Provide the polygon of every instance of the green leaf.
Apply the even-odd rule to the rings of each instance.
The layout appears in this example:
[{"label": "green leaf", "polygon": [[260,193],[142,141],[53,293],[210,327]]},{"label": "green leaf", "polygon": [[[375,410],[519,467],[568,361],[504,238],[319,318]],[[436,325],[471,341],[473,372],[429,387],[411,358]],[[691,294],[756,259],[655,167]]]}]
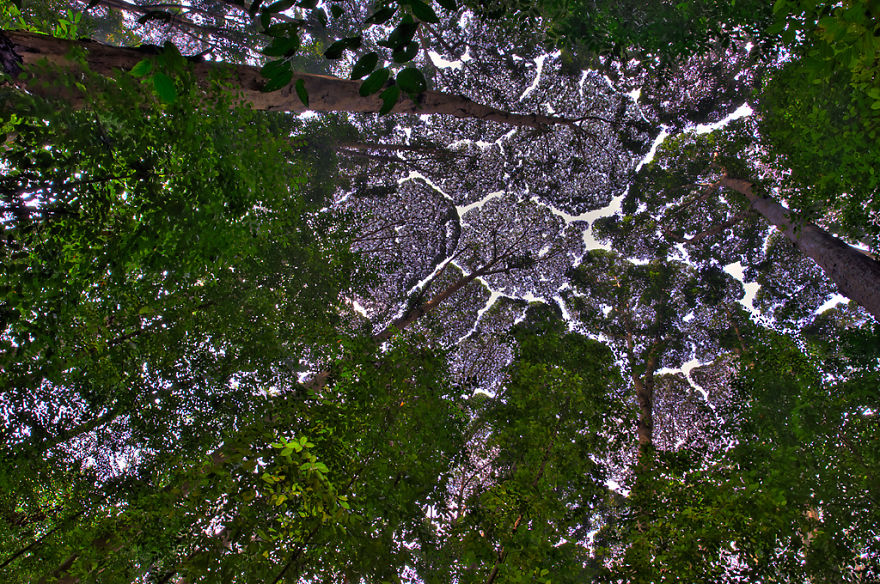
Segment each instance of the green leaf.
[{"label": "green leaf", "polygon": [[300,0],[297,5],[302,8],[309,9],[314,9],[317,5],[317,0]]},{"label": "green leaf", "polygon": [[367,24],[381,25],[390,20],[397,11],[397,7],[386,6],[373,14],[364,21]]},{"label": "green leaf", "polygon": [[130,71],[130,74],[135,77],[142,77],[149,74],[152,70],[153,66],[152,60],[148,59],[143,59],[136,64]]},{"label": "green leaf", "polygon": [[295,90],[299,98],[303,104],[307,107],[309,107],[309,101],[308,94],[306,89],[305,84],[303,79],[298,79],[295,85]]},{"label": "green leaf", "polygon": [[392,85],[384,90],[379,97],[382,99],[383,103],[379,111],[379,115],[383,116],[391,112],[393,108],[396,104],[400,96],[400,88],[396,85]]},{"label": "green leaf", "polygon": [[280,59],[282,60],[275,60],[267,62],[260,70],[261,75],[266,78],[272,78],[277,76],[283,72],[291,71],[291,64],[286,60]]},{"label": "green leaf", "polygon": [[361,85],[359,89],[359,94],[364,97],[371,95],[379,91],[388,79],[390,76],[390,72],[386,67],[373,72]]},{"label": "green leaf", "polygon": [[248,10],[249,15],[254,18],[259,10],[263,0],[254,0]]},{"label": "green leaf", "polygon": [[406,15],[388,37],[387,40],[377,43],[383,46],[394,48],[401,48],[412,40],[419,26],[419,22],[414,22],[411,16]]},{"label": "green leaf", "polygon": [[264,32],[267,36],[276,37],[283,37],[292,36],[298,33],[299,28],[302,28],[303,23],[298,21],[296,22],[283,22],[274,24],[265,29]]},{"label": "green leaf", "polygon": [[360,35],[355,37],[350,37],[341,39],[330,45],[324,53],[325,58],[333,60],[340,58],[346,49],[356,49],[360,47],[362,42],[362,38]]},{"label": "green leaf", "polygon": [[170,23],[174,16],[169,12],[158,10],[150,10],[137,19],[138,24],[144,24],[150,21],[155,20],[159,20],[168,23]]},{"label": "green leaf", "polygon": [[173,80],[164,73],[158,72],[153,77],[153,81],[154,87],[160,99],[163,103],[170,104],[176,102],[178,95]]},{"label": "green leaf", "polygon": [[272,23],[273,13],[265,10],[260,14],[260,25],[264,30],[269,28]]},{"label": "green leaf", "polygon": [[379,58],[377,52],[371,52],[362,56],[355,64],[351,73],[351,79],[360,79],[374,70],[378,62]]},{"label": "green leaf", "polygon": [[431,23],[438,23],[439,19],[437,15],[431,7],[420,0],[410,0],[410,5],[413,13],[420,21]]},{"label": "green leaf", "polygon": [[288,57],[294,55],[299,48],[300,44],[299,36],[295,35],[290,37],[285,37],[275,38],[262,52],[262,54],[272,57]]},{"label": "green leaf", "polygon": [[331,15],[336,19],[340,18],[344,13],[344,11],[338,4],[335,4],[331,5]]},{"label": "green leaf", "polygon": [[262,89],[263,92],[272,92],[288,85],[292,79],[293,72],[288,63],[286,69],[281,70],[270,76],[267,82]]},{"label": "green leaf", "polygon": [[412,67],[408,67],[397,74],[396,82],[400,89],[412,96],[424,92],[427,88],[427,83],[421,71]]},{"label": "green leaf", "polygon": [[437,0],[438,4],[445,9],[451,11],[457,11],[457,6],[454,0]]},{"label": "green leaf", "polygon": [[285,11],[292,7],[296,2],[296,0],[278,0],[264,9],[264,12],[269,12],[276,13]]},{"label": "green leaf", "polygon": [[395,49],[392,54],[393,60],[398,63],[404,63],[410,61],[417,55],[419,48],[419,44],[413,41],[404,46],[402,49]]}]

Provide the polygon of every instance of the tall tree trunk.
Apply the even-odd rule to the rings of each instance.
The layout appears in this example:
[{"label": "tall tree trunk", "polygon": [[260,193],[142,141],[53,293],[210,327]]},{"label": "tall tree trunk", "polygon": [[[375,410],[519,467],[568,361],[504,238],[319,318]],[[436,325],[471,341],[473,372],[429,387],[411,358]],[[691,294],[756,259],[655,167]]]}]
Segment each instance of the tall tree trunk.
[{"label": "tall tree trunk", "polygon": [[[213,62],[191,62],[191,71],[196,79],[208,87],[211,77],[222,71],[227,71],[242,100],[256,110],[300,112],[308,110],[325,112],[340,111],[359,113],[377,113],[383,104],[378,95],[364,97],[359,94],[360,81],[345,80],[336,77],[298,72],[294,73],[291,83],[277,91],[266,93],[262,92],[265,82],[257,67],[242,65],[231,65]],[[75,47],[86,51],[86,63],[92,71],[106,76],[117,70],[128,70],[148,55],[143,50],[105,45],[89,40],[69,41],[38,34],[16,31],[0,31],[0,63],[7,74],[18,76],[16,61],[25,66],[35,64],[44,59],[56,66],[69,69],[78,67],[68,56]],[[431,114],[442,114],[460,118],[475,118],[518,126],[541,128],[557,124],[563,124],[577,127],[574,120],[536,114],[517,114],[500,110],[474,102],[463,96],[426,90],[415,101],[402,95],[392,111],[396,113]],[[53,86],[51,80],[39,79],[34,82],[23,82],[26,89],[48,97],[61,97],[76,105],[82,98]],[[299,80],[303,81],[309,97],[308,108],[301,102],[294,87]]]},{"label": "tall tree trunk", "polygon": [[633,380],[639,411],[637,426],[638,450],[638,467],[644,469],[649,468],[653,455],[654,443],[653,438],[654,420],[653,416],[654,394],[654,377],[658,362],[659,343],[651,347],[646,358],[644,374],[640,377],[634,374]]},{"label": "tall tree trunk", "polygon": [[815,261],[838,287],[841,293],[862,306],[880,322],[880,262],[870,256],[847,244],[810,222],[797,223],[793,222],[788,209],[772,199],[754,194],[752,182],[726,176],[721,179],[721,184],[746,196],[752,208],[783,232],[786,237],[794,243],[801,252]]}]

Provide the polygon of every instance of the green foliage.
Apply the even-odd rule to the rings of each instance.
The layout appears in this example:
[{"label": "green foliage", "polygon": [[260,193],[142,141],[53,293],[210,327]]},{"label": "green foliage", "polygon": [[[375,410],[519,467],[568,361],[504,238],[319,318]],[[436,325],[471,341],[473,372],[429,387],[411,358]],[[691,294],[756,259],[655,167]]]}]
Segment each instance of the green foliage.
[{"label": "green foliage", "polygon": [[880,246],[880,227],[875,218],[880,211],[877,194],[880,189],[880,175],[876,170],[880,162],[880,150],[877,145],[880,115],[867,95],[852,84],[853,78],[842,67],[825,76],[814,71],[815,59],[807,57],[788,62],[781,70],[774,72],[761,94],[762,121],[760,128],[774,165],[781,169],[791,169],[783,182],[788,191],[790,206],[808,218],[830,217],[837,231],[854,239],[869,243],[873,249]]},{"label": "green foliage", "polygon": [[475,0],[467,3],[489,18],[501,18],[512,23],[526,24],[532,30],[538,28],[543,32],[549,45],[569,50],[582,58],[609,56],[626,60],[630,58],[656,59],[664,64],[706,51],[718,44],[726,46],[734,36],[747,36],[767,24],[771,17],[769,3],[758,0],[732,2],[676,1],[643,1],[497,0]]},{"label": "green foliage", "polygon": [[596,503],[604,494],[604,472],[598,462],[607,450],[615,447],[614,440],[602,432],[615,412],[607,388],[619,381],[607,346],[577,334],[566,333],[560,320],[534,315],[530,323],[514,332],[519,347],[503,389],[493,398],[483,401],[471,397],[476,415],[470,433],[482,437],[480,447],[472,446],[472,459],[457,472],[459,489],[450,539],[440,551],[447,564],[432,569],[451,570],[454,577],[469,581],[485,581],[490,573],[497,570],[496,582],[552,581],[577,582],[585,575],[584,565],[589,556],[584,543]]},{"label": "green foliage", "polygon": [[[13,565],[21,581],[37,581],[49,566],[61,566],[71,550],[80,549],[76,571],[104,561],[104,531],[128,534],[128,523],[145,525],[129,555],[118,554],[119,565],[174,548],[175,533],[195,520],[184,515],[162,522],[154,520],[180,496],[163,488],[200,470],[204,452],[216,447],[220,436],[253,423],[261,392],[295,384],[299,354],[324,342],[338,316],[334,308],[355,264],[345,247],[344,232],[327,213],[318,214],[300,193],[310,174],[291,147],[289,122],[240,108],[232,94],[218,86],[206,97],[185,75],[155,65],[149,85],[128,74],[112,80],[90,79],[85,108],[75,111],[5,88],[2,113],[4,140],[0,194],[4,218],[0,290],[0,382],[8,424],[2,436],[3,517],[26,517],[25,522],[3,523],[4,558],[42,535],[55,534]],[[170,86],[152,95],[159,73]],[[128,507],[142,514],[131,517],[114,510]],[[121,471],[114,460],[125,460],[129,471]],[[79,76],[69,89],[78,92]]]}]

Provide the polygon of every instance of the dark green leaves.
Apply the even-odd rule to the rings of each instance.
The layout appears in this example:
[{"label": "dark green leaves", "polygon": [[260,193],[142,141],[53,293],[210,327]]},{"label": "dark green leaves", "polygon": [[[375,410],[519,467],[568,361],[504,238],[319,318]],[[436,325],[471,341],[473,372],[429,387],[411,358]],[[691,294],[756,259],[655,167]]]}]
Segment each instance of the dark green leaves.
[{"label": "dark green leaves", "polygon": [[376,12],[365,20],[365,24],[374,24],[379,25],[383,24],[392,18],[396,12],[397,8],[395,7],[386,6]]},{"label": "dark green leaves", "polygon": [[400,89],[412,97],[427,90],[427,83],[421,71],[412,67],[408,67],[402,71],[397,75],[396,82]]},{"label": "dark green leaves", "polygon": [[363,97],[371,95],[379,91],[388,79],[390,75],[390,70],[383,68],[372,73],[361,85],[359,89],[359,94]]},{"label": "dark green leaves", "polygon": [[275,13],[282,12],[290,8],[295,4],[295,0],[278,0],[264,9],[264,12]]},{"label": "dark green leaves", "polygon": [[295,91],[302,102],[307,108],[309,105],[309,100],[305,84],[303,79],[298,79],[295,85]]},{"label": "dark green leaves", "polygon": [[272,57],[289,57],[295,54],[299,48],[300,44],[300,39],[295,33],[293,36],[287,37],[281,37],[273,39],[271,43],[262,51],[264,55]]},{"label": "dark green leaves", "polygon": [[370,52],[360,58],[353,67],[350,79],[360,79],[374,70],[378,62],[379,58],[377,52]]},{"label": "dark green leaves", "polygon": [[149,74],[153,68],[153,62],[149,59],[143,59],[136,64],[130,71],[130,74],[135,77],[142,77]]},{"label": "dark green leaves", "polygon": [[402,48],[412,40],[420,23],[413,21],[412,16],[406,15],[388,37],[387,39],[379,42],[379,45],[394,49]]},{"label": "dark green leaves", "polygon": [[296,35],[299,29],[303,26],[303,21],[295,21],[293,22],[283,22],[274,24],[265,29],[264,34],[271,37],[283,37]]},{"label": "dark green leaves", "polygon": [[344,14],[344,10],[337,4],[333,4],[331,7],[331,13],[333,17],[334,18],[338,19],[339,18]]},{"label": "dark green leaves", "polygon": [[261,91],[268,92],[275,91],[289,84],[292,79],[292,69],[290,63],[285,60],[269,61],[261,70],[261,74],[268,79],[267,81]]},{"label": "dark green leaves", "polygon": [[457,10],[456,4],[454,0],[437,0],[437,3],[446,10],[453,11]]},{"label": "dark green leaves", "polygon": [[410,0],[410,6],[413,14],[420,20],[424,22],[433,23],[439,22],[439,18],[431,7],[420,0]]},{"label": "dark green leaves", "polygon": [[400,49],[395,49],[392,54],[392,57],[395,62],[400,63],[408,62],[414,58],[418,52],[419,46],[418,42],[410,42]]},{"label": "dark green leaves", "polygon": [[158,20],[169,24],[174,16],[169,12],[157,10],[150,10],[140,17],[137,21],[140,24],[144,24],[153,20]]},{"label": "dark green leaves", "polygon": [[385,115],[391,111],[398,100],[400,95],[400,88],[396,85],[392,85],[384,90],[379,97],[383,100],[383,104],[379,112],[380,115]]},{"label": "dark green leaves", "polygon": [[360,47],[362,42],[362,36],[356,36],[354,37],[348,37],[339,40],[330,45],[324,53],[325,58],[333,60],[340,58],[346,49],[356,49]]},{"label": "dark green leaves", "polygon": [[177,100],[177,92],[173,80],[165,74],[158,71],[153,77],[153,85],[161,101],[168,104],[173,103]]}]

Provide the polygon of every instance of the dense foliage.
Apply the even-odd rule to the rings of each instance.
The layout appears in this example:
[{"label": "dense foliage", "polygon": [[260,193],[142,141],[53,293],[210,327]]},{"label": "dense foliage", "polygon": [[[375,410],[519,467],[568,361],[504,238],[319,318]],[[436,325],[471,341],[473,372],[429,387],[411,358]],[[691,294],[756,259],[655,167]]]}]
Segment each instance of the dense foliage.
[{"label": "dense foliage", "polygon": [[[361,2],[202,0],[190,2],[21,0],[0,2],[0,26],[73,40],[61,67],[37,62],[18,75],[15,43],[0,35],[0,259],[0,577],[9,582],[482,582],[866,582],[880,579],[880,401],[880,335],[875,312],[834,300],[849,282],[802,249],[807,234],[823,228],[843,264],[880,247],[876,144],[878,13],[874,2],[649,2],[384,0],[369,6]],[[376,96],[371,113],[302,114],[254,111],[241,73],[220,62],[262,66],[262,88],[314,102],[298,71],[349,78],[360,97]],[[103,76],[88,70],[84,34],[108,43],[143,44],[133,66]],[[496,118],[389,114],[399,99],[421,104],[428,96],[438,104],[478,103],[501,113]],[[692,125],[722,119],[747,100],[755,114],[711,130]],[[783,226],[759,204],[781,207],[791,222]],[[504,126],[504,113],[521,114],[537,123]]]}]

